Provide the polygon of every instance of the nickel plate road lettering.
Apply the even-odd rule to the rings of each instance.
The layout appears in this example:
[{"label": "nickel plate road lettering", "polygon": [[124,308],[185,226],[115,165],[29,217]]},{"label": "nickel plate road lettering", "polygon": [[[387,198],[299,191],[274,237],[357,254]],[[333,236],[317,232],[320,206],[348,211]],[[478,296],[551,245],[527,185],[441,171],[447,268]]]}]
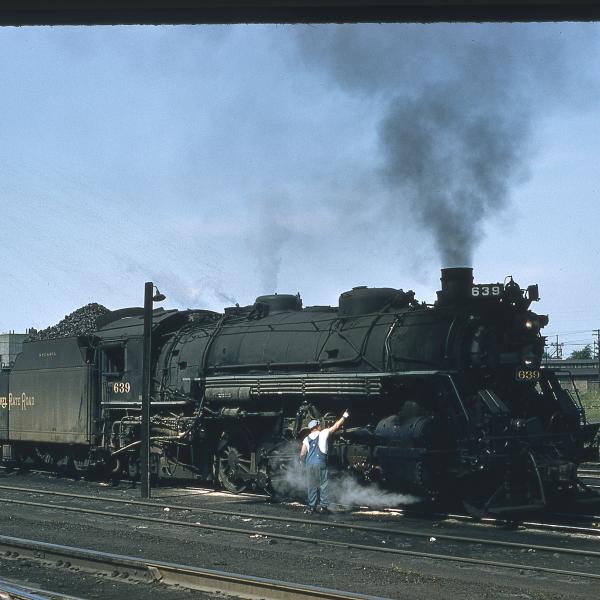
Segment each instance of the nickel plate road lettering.
[{"label": "nickel plate road lettering", "polygon": [[23,393],[19,395],[10,393],[6,396],[0,396],[0,409],[17,410],[25,411],[35,407],[35,397],[32,395],[30,396],[23,392]]}]

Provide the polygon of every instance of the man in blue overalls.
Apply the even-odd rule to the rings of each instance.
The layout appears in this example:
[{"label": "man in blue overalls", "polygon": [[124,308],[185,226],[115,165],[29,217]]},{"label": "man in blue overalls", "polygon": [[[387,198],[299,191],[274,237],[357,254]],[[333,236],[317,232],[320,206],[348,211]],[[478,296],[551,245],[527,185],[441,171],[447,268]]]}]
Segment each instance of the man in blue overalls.
[{"label": "man in blue overalls", "polygon": [[307,512],[314,513],[317,509],[317,499],[319,498],[320,513],[328,513],[328,480],[327,457],[329,436],[337,431],[348,417],[349,413],[345,411],[341,418],[328,428],[322,429],[319,421],[315,419],[311,420],[308,425],[310,432],[303,441],[300,453],[300,459],[306,461],[306,467],[308,494],[308,505]]}]

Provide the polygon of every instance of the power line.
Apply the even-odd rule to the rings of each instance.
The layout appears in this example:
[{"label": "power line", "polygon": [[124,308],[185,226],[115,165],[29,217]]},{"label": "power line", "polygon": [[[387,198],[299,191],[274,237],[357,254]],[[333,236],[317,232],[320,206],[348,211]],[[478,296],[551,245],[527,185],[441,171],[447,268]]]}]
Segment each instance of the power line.
[{"label": "power line", "polygon": [[585,330],[563,331],[555,331],[547,332],[546,335],[550,337],[558,334],[562,336],[572,335],[591,334],[595,334],[597,330],[593,329]]},{"label": "power line", "polygon": [[550,358],[562,359],[562,350],[564,345],[563,343],[559,343],[559,337],[560,336],[556,335],[556,341],[552,343],[548,344],[550,348],[554,348],[554,352],[550,352]]}]

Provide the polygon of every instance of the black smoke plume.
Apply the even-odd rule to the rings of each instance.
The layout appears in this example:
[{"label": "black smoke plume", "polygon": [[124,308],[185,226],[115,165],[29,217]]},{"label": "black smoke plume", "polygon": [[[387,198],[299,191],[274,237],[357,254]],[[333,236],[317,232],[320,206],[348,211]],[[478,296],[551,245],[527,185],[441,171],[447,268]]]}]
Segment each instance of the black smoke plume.
[{"label": "black smoke plume", "polygon": [[564,105],[573,89],[582,91],[581,84],[572,86],[576,76],[566,68],[569,53],[575,54],[578,43],[570,43],[562,37],[560,26],[544,25],[339,26],[297,29],[297,39],[302,56],[310,70],[321,70],[326,79],[354,97],[359,97],[381,115],[378,126],[379,168],[373,170],[372,178],[386,192],[381,207],[381,233],[388,236],[388,225],[394,224],[396,233],[416,222],[430,233],[444,266],[472,264],[474,251],[483,234],[486,220],[507,206],[515,185],[526,176],[532,153],[530,133],[536,116],[547,116],[549,108]]},{"label": "black smoke plume", "polygon": [[444,265],[471,265],[473,260],[473,252],[482,234],[482,226],[487,217],[500,210],[506,205],[512,184],[519,175],[528,129],[528,122],[522,110],[507,111],[499,106],[503,99],[485,103],[482,107],[468,105],[472,101],[457,82],[434,86],[429,86],[415,99],[393,99],[380,126],[380,138],[384,153],[384,176],[403,202],[408,205],[419,224],[430,231]]}]

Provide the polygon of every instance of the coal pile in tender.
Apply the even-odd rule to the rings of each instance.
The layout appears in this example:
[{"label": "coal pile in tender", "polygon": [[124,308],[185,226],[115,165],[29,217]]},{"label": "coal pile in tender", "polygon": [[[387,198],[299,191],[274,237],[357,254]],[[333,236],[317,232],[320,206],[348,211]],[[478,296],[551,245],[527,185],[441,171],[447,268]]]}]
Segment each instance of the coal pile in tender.
[{"label": "coal pile in tender", "polygon": [[96,329],[97,319],[110,311],[105,307],[97,303],[91,303],[74,311],[68,315],[57,324],[36,332],[31,330],[30,335],[30,339],[35,340],[51,339],[62,337],[68,337],[92,334]]}]

